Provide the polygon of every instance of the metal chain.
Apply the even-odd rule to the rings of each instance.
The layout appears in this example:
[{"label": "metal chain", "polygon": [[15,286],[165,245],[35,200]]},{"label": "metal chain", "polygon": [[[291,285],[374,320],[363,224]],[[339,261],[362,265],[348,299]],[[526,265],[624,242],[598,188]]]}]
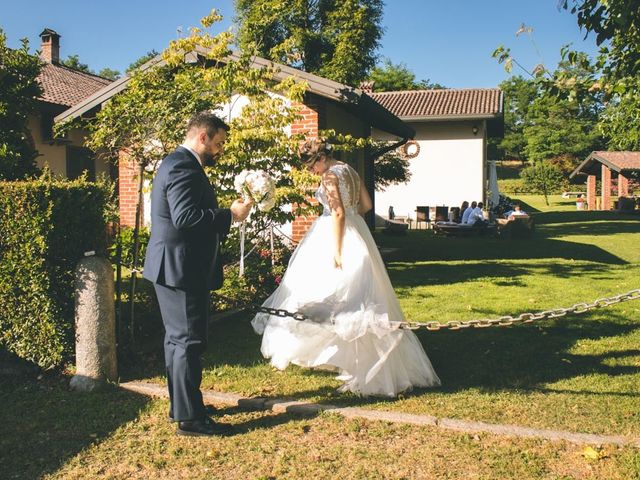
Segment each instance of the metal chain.
[{"label": "metal chain", "polygon": [[[522,313],[516,316],[505,315],[495,319],[484,319],[465,321],[459,321],[455,320],[442,323],[436,321],[422,322],[409,321],[403,322],[398,322],[398,328],[413,330],[425,329],[429,331],[458,330],[469,328],[485,328],[497,326],[505,327],[520,324],[531,323],[542,320],[562,317],[568,314],[580,314],[594,309],[601,308],[623,302],[640,299],[640,289],[634,289],[629,292],[606,298],[600,298],[590,303],[578,303],[566,308],[558,308],[532,313]],[[284,309],[269,308],[259,305],[252,305],[254,310],[271,315],[281,317],[290,317],[299,321],[315,321],[300,312],[290,312]]]}]

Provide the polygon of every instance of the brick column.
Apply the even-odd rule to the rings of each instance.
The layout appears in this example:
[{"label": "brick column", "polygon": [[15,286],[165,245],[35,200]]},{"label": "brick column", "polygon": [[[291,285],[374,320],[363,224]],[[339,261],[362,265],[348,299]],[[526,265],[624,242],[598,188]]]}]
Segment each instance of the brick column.
[{"label": "brick column", "polygon": [[[291,134],[302,134],[307,138],[318,138],[320,116],[318,107],[314,105],[301,104],[299,112],[300,117],[291,126]],[[304,236],[317,216],[315,215],[308,215],[304,216],[299,216],[295,218],[292,224],[292,237],[295,242],[299,242]],[[314,198],[307,198],[313,205],[317,205],[318,201]],[[296,207],[294,204],[294,211]]]},{"label": "brick column", "polygon": [[118,188],[119,200],[120,222],[121,226],[134,227],[136,210],[138,182],[138,166],[136,162],[130,158],[126,152],[120,151],[118,158]]},{"label": "brick column", "polygon": [[629,186],[628,179],[624,176],[622,174],[618,174],[618,197],[628,197],[629,195]]},{"label": "brick column", "polygon": [[596,194],[597,196],[596,187],[596,175],[589,175],[587,179],[587,206],[588,210],[592,211],[596,209]]},{"label": "brick column", "polygon": [[601,210],[611,210],[611,170],[607,166],[603,164],[602,166],[601,187]]}]

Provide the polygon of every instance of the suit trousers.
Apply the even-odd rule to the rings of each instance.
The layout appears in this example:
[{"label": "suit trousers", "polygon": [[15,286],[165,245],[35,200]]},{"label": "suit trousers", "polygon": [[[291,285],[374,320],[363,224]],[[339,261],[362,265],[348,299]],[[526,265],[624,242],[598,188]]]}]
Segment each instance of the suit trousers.
[{"label": "suit trousers", "polygon": [[166,372],[170,399],[170,414],[175,421],[199,420],[205,418],[205,409],[200,388],[202,376],[202,366],[201,357],[207,346],[209,307],[209,296],[207,290],[194,291],[154,284],[165,329],[165,339],[164,348]]}]

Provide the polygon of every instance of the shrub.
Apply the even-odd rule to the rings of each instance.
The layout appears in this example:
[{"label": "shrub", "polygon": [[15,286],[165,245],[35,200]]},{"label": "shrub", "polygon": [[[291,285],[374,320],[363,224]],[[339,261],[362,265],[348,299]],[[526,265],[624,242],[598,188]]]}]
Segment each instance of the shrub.
[{"label": "shrub", "polygon": [[545,203],[549,206],[548,195],[560,193],[565,187],[567,182],[562,173],[562,171],[558,166],[543,162],[541,162],[524,169],[521,173],[521,177],[525,185],[530,192],[544,195]]},{"label": "shrub", "polygon": [[139,229],[138,250],[138,260],[137,265],[133,265],[134,255],[134,229],[130,227],[123,227],[120,232],[115,236],[114,241],[110,249],[110,258],[113,264],[117,262],[117,250],[119,245],[121,248],[120,264],[128,268],[135,267],[141,268],[144,263],[146,253],[146,249],[149,241],[150,233],[149,229],[142,227]]},{"label": "shrub", "polygon": [[213,303],[216,310],[240,307],[253,303],[261,303],[277,288],[288,264],[292,251],[290,247],[278,236],[274,234],[274,265],[272,265],[269,237],[257,236],[246,241],[244,277],[239,277],[239,264],[237,260],[240,247],[238,229],[234,228],[224,246],[225,280],[222,288],[214,293]]},{"label": "shrub", "polygon": [[71,357],[74,347],[74,268],[86,251],[106,252],[106,214],[110,196],[110,187],[104,183],[90,183],[83,179],[72,181],[53,181],[45,178],[29,182],[0,182],[0,343],[10,351],[45,368],[59,366]]},{"label": "shrub", "polygon": [[499,192],[502,193],[514,195],[515,194],[525,194],[529,192],[527,187],[522,179],[505,179],[503,180],[498,180],[498,184]]}]

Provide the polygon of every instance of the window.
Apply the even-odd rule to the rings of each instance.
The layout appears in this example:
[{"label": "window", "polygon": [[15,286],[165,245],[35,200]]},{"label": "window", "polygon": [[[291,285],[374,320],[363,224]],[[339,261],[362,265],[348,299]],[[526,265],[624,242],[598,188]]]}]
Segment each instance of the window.
[{"label": "window", "polygon": [[67,178],[71,179],[75,179],[81,176],[85,170],[88,172],[87,177],[90,181],[95,181],[96,177],[95,160],[95,155],[91,150],[83,147],[71,146],[66,146],[66,164]]}]

